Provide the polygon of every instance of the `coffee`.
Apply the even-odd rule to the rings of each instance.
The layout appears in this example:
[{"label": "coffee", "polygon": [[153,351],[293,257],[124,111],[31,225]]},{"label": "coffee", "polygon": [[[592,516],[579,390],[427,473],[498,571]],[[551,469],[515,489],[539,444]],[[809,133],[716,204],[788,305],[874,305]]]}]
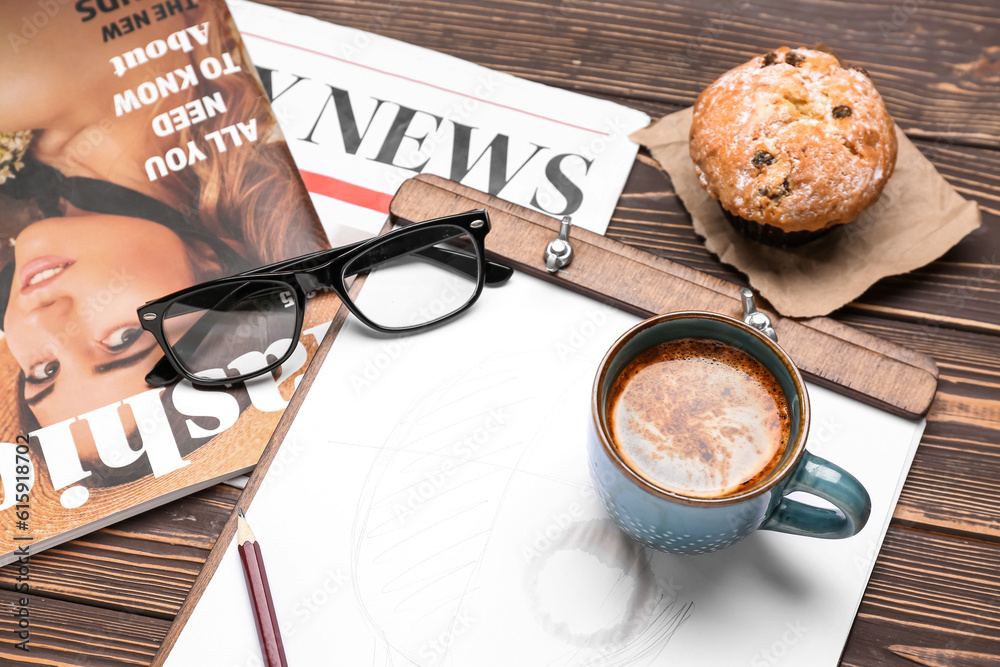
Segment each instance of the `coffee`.
[{"label": "coffee", "polygon": [[620,373],[609,391],[607,420],[614,447],[630,468],[659,488],[696,498],[718,498],[733,495],[758,484],[779,464],[790,433],[789,404],[775,377],[756,359],[737,347],[711,339],[685,338],[661,343],[640,353]]}]

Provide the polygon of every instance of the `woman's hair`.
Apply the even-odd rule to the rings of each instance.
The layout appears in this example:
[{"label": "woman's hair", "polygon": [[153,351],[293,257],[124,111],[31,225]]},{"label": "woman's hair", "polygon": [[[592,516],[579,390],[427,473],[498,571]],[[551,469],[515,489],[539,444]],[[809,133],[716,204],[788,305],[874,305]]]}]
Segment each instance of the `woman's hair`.
[{"label": "woman's hair", "polygon": [[[260,264],[267,264],[329,247],[310,199],[272,113],[266,103],[266,94],[238,37],[238,33],[222,3],[205,3],[200,6],[205,14],[202,20],[211,21],[209,49],[214,53],[230,53],[245,75],[222,76],[212,81],[204,81],[200,94],[210,96],[219,91],[227,106],[224,117],[230,124],[256,122],[257,141],[222,153],[215,150],[205,151],[207,158],[177,173],[192,196],[192,205],[206,230],[242,243]],[[204,136],[215,128],[202,123],[181,130],[178,145],[185,145],[191,139],[201,146],[211,146]]]},{"label": "woman's hair", "polygon": [[[5,312],[13,269],[13,251],[6,241],[37,220],[62,215],[68,189],[87,202],[71,201],[79,208],[93,212],[145,218],[172,228],[186,243],[198,282],[239,272],[256,265],[267,264],[329,247],[310,199],[268,106],[264,91],[238,37],[238,32],[223,3],[206,3],[187,13],[191,23],[210,22],[208,51],[215,54],[229,53],[242,72],[200,82],[199,95],[208,96],[220,93],[228,108],[220,117],[228,124],[256,122],[257,140],[220,153],[205,135],[218,130],[219,121],[191,125],[177,134],[177,146],[185,146],[189,140],[204,148],[206,159],[163,177],[162,184],[177,195],[177,210],[121,186],[91,179],[66,177],[55,168],[35,160],[29,152],[15,176],[0,187],[0,237],[0,320]],[[175,216],[157,215],[139,199],[144,198]],[[151,115],[164,112],[173,101],[160,99]],[[197,50],[191,52],[192,65],[205,54]]]},{"label": "woman's hair", "polygon": [[39,429],[40,425],[31,410],[25,399],[25,392],[26,380],[23,371],[18,373],[17,382],[18,414],[22,432],[26,433],[30,433]]}]

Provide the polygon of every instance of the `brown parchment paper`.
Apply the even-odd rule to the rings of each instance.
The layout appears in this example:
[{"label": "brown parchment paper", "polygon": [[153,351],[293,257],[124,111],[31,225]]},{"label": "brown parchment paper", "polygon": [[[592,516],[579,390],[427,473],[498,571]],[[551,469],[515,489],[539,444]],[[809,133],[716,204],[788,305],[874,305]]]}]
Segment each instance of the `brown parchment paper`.
[{"label": "brown parchment paper", "polygon": [[853,221],[804,246],[789,249],[765,246],[743,237],[724,218],[721,206],[699,184],[687,145],[693,110],[689,108],[666,116],[648,127],[632,134],[630,139],[646,147],[670,177],[676,191],[692,217],[695,232],[705,238],[706,247],[723,262],[745,272],[751,284],[783,315],[798,317],[824,316],[861,295],[866,289],[883,277],[909,272],[933,261],[982,224],[977,203],[962,198],[897,127],[899,146],[896,167],[878,202]]}]

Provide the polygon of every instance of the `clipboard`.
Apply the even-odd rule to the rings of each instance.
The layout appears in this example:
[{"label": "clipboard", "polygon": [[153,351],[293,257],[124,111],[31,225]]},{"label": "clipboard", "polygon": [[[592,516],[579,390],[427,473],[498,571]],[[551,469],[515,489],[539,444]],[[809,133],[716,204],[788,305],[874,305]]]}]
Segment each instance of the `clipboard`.
[{"label": "clipboard", "polygon": [[[521,270],[639,316],[684,309],[703,309],[736,315],[740,308],[737,287],[584,230],[574,229],[570,236],[574,251],[574,263],[563,272],[551,274],[544,270],[543,249],[558,234],[558,221],[438,177],[421,176],[404,184],[390,206],[391,220],[402,224],[477,208],[488,209],[493,227],[487,253]],[[774,325],[784,346],[812,380],[856,399],[901,416],[913,418],[927,411],[937,385],[937,371],[931,359],[823,318],[801,322],[773,316]],[[245,508],[251,503],[325,357],[346,320],[347,311],[342,307],[316,355],[320,362],[312,364],[264,452],[239,502]],[[152,663],[162,665],[234,537],[235,513],[225,526]],[[360,279],[353,289],[362,289]]]}]

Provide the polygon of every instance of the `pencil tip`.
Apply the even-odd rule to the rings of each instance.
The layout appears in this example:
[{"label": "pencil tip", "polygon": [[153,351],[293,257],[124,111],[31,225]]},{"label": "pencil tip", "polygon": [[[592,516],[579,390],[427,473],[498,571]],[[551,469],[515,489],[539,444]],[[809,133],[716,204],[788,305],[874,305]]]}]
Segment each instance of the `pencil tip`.
[{"label": "pencil tip", "polygon": [[242,545],[248,541],[256,541],[255,537],[241,508],[238,508],[237,512],[238,516],[237,529],[237,539],[238,545]]}]

